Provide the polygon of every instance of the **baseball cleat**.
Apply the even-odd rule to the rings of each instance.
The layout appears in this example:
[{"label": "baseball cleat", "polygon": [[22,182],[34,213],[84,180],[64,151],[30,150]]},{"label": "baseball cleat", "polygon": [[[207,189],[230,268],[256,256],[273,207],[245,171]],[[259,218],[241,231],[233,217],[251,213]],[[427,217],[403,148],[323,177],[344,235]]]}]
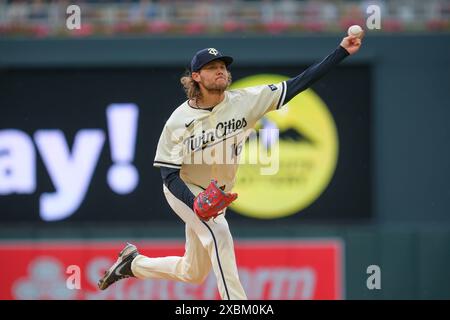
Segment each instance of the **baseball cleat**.
[{"label": "baseball cleat", "polygon": [[131,264],[134,258],[139,254],[137,248],[133,244],[127,243],[124,249],[119,253],[117,261],[107,270],[102,278],[98,282],[98,286],[100,290],[104,290],[108,288],[112,284],[120,280],[125,278],[134,277],[134,276],[131,270]]}]

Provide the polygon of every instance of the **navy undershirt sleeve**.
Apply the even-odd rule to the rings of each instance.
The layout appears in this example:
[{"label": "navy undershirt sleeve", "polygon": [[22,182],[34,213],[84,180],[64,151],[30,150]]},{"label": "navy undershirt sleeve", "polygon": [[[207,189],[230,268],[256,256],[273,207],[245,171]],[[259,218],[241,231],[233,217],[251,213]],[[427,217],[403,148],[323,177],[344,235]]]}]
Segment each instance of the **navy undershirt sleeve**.
[{"label": "navy undershirt sleeve", "polygon": [[285,104],[298,94],[311,86],[315,82],[325,75],[333,67],[339,63],[345,58],[349,55],[348,51],[344,48],[342,46],[338,46],[334,52],[329,55],[324,59],[322,61],[311,66],[299,75],[286,81],[287,89],[286,96],[283,104]]},{"label": "navy undershirt sleeve", "polygon": [[164,184],[174,196],[186,204],[189,208],[193,208],[193,205],[195,196],[180,177],[180,170],[166,167],[160,167],[161,174]]}]

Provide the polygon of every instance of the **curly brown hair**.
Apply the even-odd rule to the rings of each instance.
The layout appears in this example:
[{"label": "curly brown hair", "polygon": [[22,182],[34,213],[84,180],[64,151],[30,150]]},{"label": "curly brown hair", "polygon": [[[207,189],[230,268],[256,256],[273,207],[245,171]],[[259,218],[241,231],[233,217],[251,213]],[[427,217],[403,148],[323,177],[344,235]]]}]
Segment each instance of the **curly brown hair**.
[{"label": "curly brown hair", "polygon": [[[187,70],[180,79],[180,81],[182,85],[188,99],[197,100],[201,99],[201,93],[199,85],[192,77],[192,73],[188,70]],[[227,89],[231,84],[232,80],[232,76],[230,71],[227,70],[228,76],[228,84]]]}]

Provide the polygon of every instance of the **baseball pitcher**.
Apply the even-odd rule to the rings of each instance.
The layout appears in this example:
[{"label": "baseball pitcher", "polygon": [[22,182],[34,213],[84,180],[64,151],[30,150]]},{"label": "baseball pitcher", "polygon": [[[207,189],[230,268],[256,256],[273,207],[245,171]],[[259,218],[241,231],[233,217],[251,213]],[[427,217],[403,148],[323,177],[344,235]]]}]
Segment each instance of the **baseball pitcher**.
[{"label": "baseball pitcher", "polygon": [[322,61],[313,65],[297,76],[279,83],[234,90],[228,90],[232,78],[228,68],[234,62],[232,57],[224,55],[215,48],[208,48],[198,51],[191,60],[190,70],[180,79],[188,97],[172,114],[166,122],[158,143],[153,165],[160,168],[165,196],[172,209],[185,223],[186,244],[184,256],[148,257],[140,254],[135,246],[128,243],[120,253],[116,262],[99,281],[98,286],[102,291],[120,279],[131,277],[142,279],[167,279],[199,284],[203,282],[212,269],[216,277],[219,293],[222,299],[234,300],[247,298],[239,278],[235,257],[233,241],[225,214],[226,208],[239,196],[232,191],[239,162],[239,147],[244,143],[249,131],[266,113],[280,109],[294,97],[312,85],[346,57],[358,51],[361,45],[361,38],[353,35],[344,38],[336,49]]}]

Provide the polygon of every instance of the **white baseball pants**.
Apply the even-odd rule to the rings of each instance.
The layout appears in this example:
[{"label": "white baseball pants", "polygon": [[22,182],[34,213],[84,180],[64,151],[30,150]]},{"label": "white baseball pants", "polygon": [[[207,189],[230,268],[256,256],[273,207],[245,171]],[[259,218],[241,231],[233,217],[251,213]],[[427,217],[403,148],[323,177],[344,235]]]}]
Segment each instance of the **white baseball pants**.
[{"label": "white baseball pants", "polygon": [[175,212],[186,224],[186,236],[185,253],[183,257],[174,256],[154,258],[139,255],[133,260],[131,268],[133,273],[137,278],[144,279],[148,278],[174,280],[200,284],[206,279],[212,267],[216,277],[220,296],[224,300],[243,300],[247,299],[239,278],[234,251],[233,240],[224,214],[218,216],[215,220],[211,219],[206,222],[199,219],[192,209],[176,197],[163,185],[163,191],[170,206]]}]

